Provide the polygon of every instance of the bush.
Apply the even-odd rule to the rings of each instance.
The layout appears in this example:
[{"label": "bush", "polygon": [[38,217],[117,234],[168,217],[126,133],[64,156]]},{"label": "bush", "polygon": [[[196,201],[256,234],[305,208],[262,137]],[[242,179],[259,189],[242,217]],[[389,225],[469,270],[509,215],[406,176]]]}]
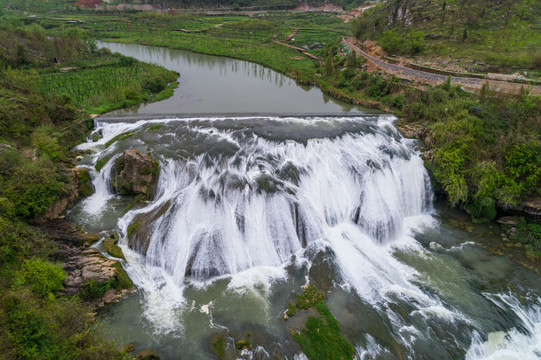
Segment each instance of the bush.
[{"label": "bush", "polygon": [[52,164],[44,159],[40,161],[26,162],[14,170],[10,179],[5,182],[3,191],[0,189],[0,194],[8,199],[13,205],[13,213],[7,215],[14,216],[18,216],[29,219],[33,219],[47,210],[52,203],[57,200],[60,192],[64,187],[56,170]]},{"label": "bush", "polygon": [[41,126],[34,131],[31,136],[32,142],[37,151],[40,156],[46,156],[53,160],[58,160],[61,156],[61,150],[56,138],[52,134],[52,128],[45,126]]},{"label": "bush", "polygon": [[401,54],[405,51],[404,44],[404,40],[400,36],[396,34],[394,30],[384,32],[382,38],[377,42],[387,53],[392,55],[395,54]]},{"label": "bush", "polygon": [[157,78],[148,78],[143,85],[144,88],[149,90],[153,93],[157,93],[165,89],[167,85],[166,81],[164,79],[160,77],[155,77]]},{"label": "bush", "polygon": [[57,293],[62,287],[63,280],[65,279],[65,274],[61,267],[38,258],[32,258],[24,261],[21,269],[17,272],[16,279],[16,283],[18,286],[27,285],[32,289],[32,291],[42,297],[51,296]]},{"label": "bush", "polygon": [[93,279],[89,280],[83,284],[83,288],[80,292],[79,295],[82,299],[89,300],[103,297],[107,291],[111,288],[114,281],[113,277],[105,282],[97,282]]}]

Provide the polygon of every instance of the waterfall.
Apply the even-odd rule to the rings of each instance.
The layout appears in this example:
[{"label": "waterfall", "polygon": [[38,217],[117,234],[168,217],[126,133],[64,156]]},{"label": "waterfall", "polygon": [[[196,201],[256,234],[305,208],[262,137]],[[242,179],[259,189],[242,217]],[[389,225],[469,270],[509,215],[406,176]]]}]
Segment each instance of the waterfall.
[{"label": "waterfall", "polygon": [[[175,119],[162,120],[161,138],[155,144],[146,139],[148,146],[154,148],[160,147],[161,166],[156,199],[150,206],[127,213],[120,222],[120,227],[126,235],[129,224],[143,223],[128,242],[137,253],[129,269],[134,277],[155,287],[154,281],[172,283],[181,288],[186,281],[204,281],[217,277],[238,274],[253,268],[278,268],[287,263],[293,255],[303,256],[307,249],[321,249],[329,247],[335,252],[346,279],[363,294],[376,300],[373,294],[364,293],[366,286],[360,286],[368,274],[380,284],[405,284],[409,282],[399,270],[385,271],[390,275],[382,277],[377,273],[382,264],[377,264],[378,251],[404,233],[404,219],[423,214],[430,210],[431,193],[428,176],[419,157],[415,155],[408,140],[402,139],[390,125],[391,120],[386,116],[376,121],[358,118],[267,118]],[[376,261],[361,261],[367,255],[359,249],[373,249]],[[114,128],[126,130],[118,124]]]},{"label": "waterfall", "polygon": [[[309,259],[320,251],[330,251],[344,283],[369,303],[377,304],[391,297],[415,300],[422,316],[455,316],[437,298],[427,295],[412,282],[417,273],[393,257],[392,248],[406,237],[410,230],[432,220],[430,182],[421,160],[413,149],[413,142],[402,138],[392,125],[393,117],[319,117],[311,118],[245,117],[162,119],[131,122],[97,122],[102,138],[90,148],[99,150],[97,156],[112,156],[93,183],[100,191],[87,200],[91,211],[99,211],[99,204],[112,193],[107,188],[114,157],[135,143],[144,151],[151,151],[161,163],[155,200],[146,206],[126,213],[117,224],[124,235],[122,245],[127,261],[126,269],[136,284],[146,290],[148,317],[163,325],[175,317],[169,312],[183,302],[182,290],[187,283],[199,284],[225,277],[232,277],[231,284],[263,283],[286,278],[284,269],[294,259]],[[130,143],[120,142],[99,152],[106,142],[127,131],[134,133]],[[397,330],[406,325],[396,322]]]},{"label": "waterfall", "polygon": [[497,359],[508,359],[512,360],[533,359],[541,359],[541,303],[538,298],[529,299],[531,306],[525,306],[519,302],[516,296],[509,294],[485,294],[496,306],[502,310],[511,309],[518,321],[519,327],[512,328],[507,331],[497,331],[489,333],[485,341],[478,332],[474,333],[473,342],[466,355],[466,360]]},{"label": "waterfall", "polygon": [[84,200],[84,209],[87,214],[91,216],[95,216],[99,214],[107,204],[107,201],[114,197],[114,192],[111,186],[111,170],[114,164],[114,160],[119,156],[117,154],[107,161],[107,163],[102,168],[100,172],[92,169],[90,171],[94,188],[94,192],[91,196]]}]

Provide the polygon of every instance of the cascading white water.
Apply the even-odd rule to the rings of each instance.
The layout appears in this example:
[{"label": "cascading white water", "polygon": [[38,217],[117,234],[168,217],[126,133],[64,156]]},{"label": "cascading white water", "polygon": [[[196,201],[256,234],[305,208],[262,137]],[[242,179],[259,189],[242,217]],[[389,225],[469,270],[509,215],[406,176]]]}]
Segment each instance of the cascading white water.
[{"label": "cascading white water", "polygon": [[[318,250],[331,249],[345,281],[364,299],[375,304],[383,300],[390,293],[415,298],[423,309],[446,311],[439,300],[429,297],[411,283],[416,273],[393,258],[391,243],[405,235],[405,223],[414,223],[430,210],[431,191],[428,177],[421,161],[391,125],[392,118],[383,117],[376,121],[359,118],[259,118],[256,122],[266,124],[260,129],[250,124],[247,118],[197,119],[176,119],[160,120],[164,127],[160,140],[155,144],[147,140],[148,146],[163,153],[156,199],[147,207],[129,212],[119,222],[120,229],[127,235],[130,223],[143,223],[144,227],[136,232],[124,247],[129,263],[127,269],[138,285],[147,290],[151,312],[174,307],[182,302],[182,288],[186,282],[195,283],[222,276],[240,275],[261,282],[263,277],[284,278],[283,266],[289,263],[293,255],[304,257],[307,249]],[[124,131],[138,129],[132,124],[101,123],[102,132],[110,138]],[[172,315],[167,311],[149,316],[161,323]],[[135,123],[141,128],[146,122]],[[432,219],[425,216],[421,222]]]},{"label": "cascading white water", "polygon": [[114,156],[105,164],[99,173],[92,169],[91,175],[93,179],[94,192],[91,196],[84,200],[84,208],[86,213],[91,216],[95,216],[99,214],[106,205],[108,200],[110,200],[114,195],[114,191],[111,186],[111,170],[115,159],[119,156]]},{"label": "cascading white water", "polygon": [[[462,356],[475,335],[469,358],[490,358],[482,333],[491,328],[474,321],[468,311],[464,312],[460,301],[447,301],[459,296],[446,288],[447,284],[432,284],[412,266],[395,256],[395,252],[415,253],[418,261],[433,262],[439,270],[459,273],[458,269],[446,269],[445,263],[438,264],[432,252],[446,252],[442,246],[431,243],[424,248],[413,236],[417,229],[436,223],[431,214],[431,191],[427,174],[410,141],[403,139],[391,125],[393,117],[383,116],[368,119],[360,117],[284,118],[271,117],[162,119],[131,122],[98,122],[98,130],[104,137],[98,141],[81,145],[94,151],[93,159],[110,157],[93,184],[99,191],[87,200],[85,214],[102,212],[114,192],[108,185],[113,159],[127,148],[134,147],[151,152],[160,163],[160,172],[155,199],[145,207],[129,211],[119,220],[118,227],[124,235],[122,247],[127,260],[126,269],[136,284],[145,291],[144,315],[158,331],[175,332],[182,328],[178,310],[183,308],[185,292],[190,286],[208,288],[215,279],[226,279],[229,289],[262,289],[269,295],[274,280],[287,281],[289,276],[285,268],[310,265],[318,253],[325,252],[336,267],[336,280],[344,289],[351,289],[383,318],[394,337],[410,355],[436,343],[453,357]],[[360,358],[377,358],[390,352],[376,337],[366,334],[364,342],[355,344]],[[535,339],[538,333],[529,330],[527,338],[521,337],[524,333],[510,331],[505,339],[507,348],[511,348],[525,339]],[[114,137],[128,131],[134,134],[130,138],[104,148]],[[213,328],[212,307],[205,305]],[[126,237],[131,223],[132,227],[130,239]],[[212,304],[213,299],[205,299],[204,304]],[[513,307],[506,301],[504,307]]]},{"label": "cascading white water", "polygon": [[466,355],[466,360],[494,360],[505,359],[510,360],[541,359],[541,302],[534,300],[530,306],[525,306],[520,303],[516,297],[510,294],[499,294],[495,295],[487,294],[486,296],[498,307],[503,310],[510,309],[519,320],[520,328],[513,328],[506,332],[501,331],[489,333],[485,342],[480,335],[476,333],[471,346]]},{"label": "cascading white water", "polygon": [[[421,214],[427,209],[430,194],[427,176],[420,159],[412,155],[407,146],[384,133],[383,126],[373,133],[361,134],[346,133],[334,138],[312,138],[303,143],[285,139],[278,141],[265,139],[256,134],[232,136],[230,132],[213,129],[193,127],[191,131],[202,133],[215,142],[207,152],[188,160],[162,161],[157,204],[167,204],[166,208],[157,205],[126,215],[125,225],[137,217],[153,216],[153,212],[160,212],[160,216],[152,220],[141,238],[132,243],[135,248],[146,255],[145,262],[149,266],[162,268],[179,285],[183,284],[186,276],[196,280],[204,280],[210,277],[238,273],[256,266],[280,266],[288,261],[293,254],[317,243],[328,244],[330,234],[336,226],[353,226],[366,236],[366,241],[386,242],[402,231],[403,218]],[[209,154],[218,147],[222,147],[214,154]],[[330,126],[335,120],[326,120]]]}]

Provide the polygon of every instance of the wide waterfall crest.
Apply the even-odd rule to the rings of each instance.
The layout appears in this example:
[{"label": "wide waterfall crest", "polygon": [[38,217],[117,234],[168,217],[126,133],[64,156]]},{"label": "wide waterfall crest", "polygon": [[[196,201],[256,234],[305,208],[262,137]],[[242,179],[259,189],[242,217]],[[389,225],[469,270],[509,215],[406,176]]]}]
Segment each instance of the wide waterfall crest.
[{"label": "wide waterfall crest", "polygon": [[[430,206],[430,190],[428,178],[421,161],[410,148],[407,140],[401,139],[386,121],[372,122],[358,118],[256,118],[186,119],[164,120],[160,142],[147,146],[170,150],[163,152],[156,201],[146,208],[128,213],[122,221],[126,226],[136,221],[144,225],[128,240],[131,247],[144,255],[147,266],[162,268],[179,286],[188,278],[195,280],[204,280],[212,277],[238,273],[254,267],[267,266],[281,266],[295,254],[302,254],[305,248],[329,244],[329,230],[341,224],[353,224],[373,242],[384,243],[402,232],[403,218],[424,213]],[[115,122],[115,132],[104,130],[110,139],[120,126]],[[170,147],[181,147],[183,151],[175,153]]]}]

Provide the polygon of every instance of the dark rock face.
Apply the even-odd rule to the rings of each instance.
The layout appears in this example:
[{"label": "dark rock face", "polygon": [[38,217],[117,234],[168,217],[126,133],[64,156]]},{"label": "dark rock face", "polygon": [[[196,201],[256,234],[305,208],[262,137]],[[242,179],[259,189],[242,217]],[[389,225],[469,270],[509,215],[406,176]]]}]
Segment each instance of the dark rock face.
[{"label": "dark rock face", "polygon": [[148,198],[154,197],[155,188],[159,166],[158,162],[153,159],[148,155],[134,149],[125,150],[123,155],[115,160],[114,173],[112,177],[112,186],[121,194],[130,194],[135,195],[140,194],[144,195]]},{"label": "dark rock face", "polygon": [[509,210],[510,210],[517,214],[517,215],[530,217],[537,222],[541,221],[541,196],[532,196],[527,199],[521,203],[515,206],[511,206]]}]

